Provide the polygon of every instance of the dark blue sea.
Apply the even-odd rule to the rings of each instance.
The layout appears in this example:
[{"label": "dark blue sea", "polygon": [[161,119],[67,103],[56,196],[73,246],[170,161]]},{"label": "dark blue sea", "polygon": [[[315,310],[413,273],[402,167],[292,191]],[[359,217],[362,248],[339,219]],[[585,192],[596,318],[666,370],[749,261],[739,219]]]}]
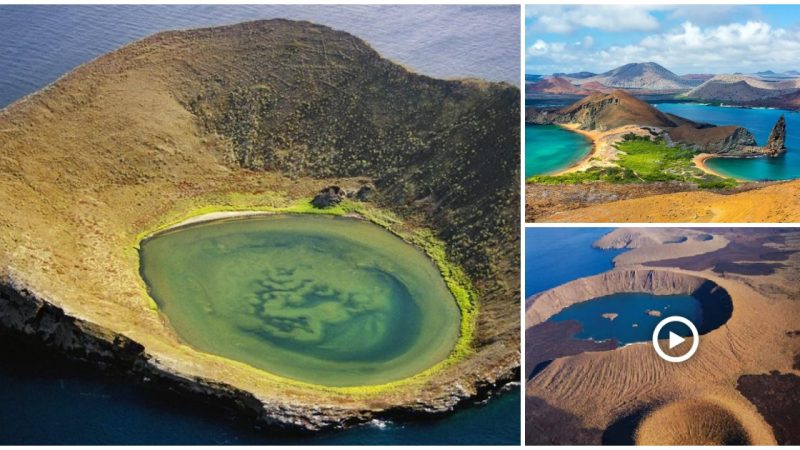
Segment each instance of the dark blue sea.
[{"label": "dark blue sea", "polygon": [[160,445],[184,444],[275,445],[280,444],[333,445],[452,444],[519,444],[520,388],[490,399],[484,406],[468,407],[442,419],[410,423],[382,423],[340,432],[327,432],[286,436],[273,431],[257,430],[242,420],[207,405],[201,405],[168,393],[134,385],[119,378],[61,360],[57,355],[42,355],[6,338],[0,338],[0,422],[0,445],[55,445],[60,444],[83,445],[117,444]]},{"label": "dark blue sea", "polygon": [[626,250],[602,250],[591,247],[593,243],[613,229],[607,228],[525,228],[525,298],[575,279],[600,273],[613,268],[613,258]]},{"label": "dark blue sea", "polygon": [[[352,33],[368,42],[384,56],[426,75],[444,78],[476,77],[519,85],[519,6],[390,6],[182,5],[160,6],[127,5],[35,6],[0,5],[0,108],[49,84],[69,70],[107,52],[158,31],[228,24],[257,19],[282,18],[309,20]],[[7,342],[0,339],[0,444],[473,444],[518,444],[520,435],[520,388],[492,399],[482,406],[470,407],[443,418],[416,423],[378,424],[343,432],[288,436],[255,430],[219,412],[85,369],[27,352],[20,353]]]}]

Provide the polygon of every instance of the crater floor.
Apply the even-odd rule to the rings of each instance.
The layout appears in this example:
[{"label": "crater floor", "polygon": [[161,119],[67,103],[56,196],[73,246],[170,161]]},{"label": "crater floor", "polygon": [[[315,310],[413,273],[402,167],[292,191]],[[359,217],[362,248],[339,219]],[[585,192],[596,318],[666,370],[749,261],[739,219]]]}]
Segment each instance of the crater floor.
[{"label": "crater floor", "polygon": [[282,376],[326,386],[353,386],[379,384],[412,376],[446,358],[459,338],[460,311],[436,267],[422,252],[376,225],[358,219],[305,215],[269,215],[242,219],[218,220],[171,229],[141,243],[142,273],[156,302],[183,340],[201,350],[240,361]]}]

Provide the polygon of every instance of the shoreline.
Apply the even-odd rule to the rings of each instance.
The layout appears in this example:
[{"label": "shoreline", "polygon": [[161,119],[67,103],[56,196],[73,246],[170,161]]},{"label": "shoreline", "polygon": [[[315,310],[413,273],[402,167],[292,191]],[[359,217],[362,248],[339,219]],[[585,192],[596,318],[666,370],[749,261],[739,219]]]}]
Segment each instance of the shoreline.
[{"label": "shoreline", "polygon": [[693,158],[692,161],[694,165],[705,173],[711,175],[719,177],[726,179],[731,178],[742,183],[751,182],[754,180],[746,180],[734,177],[724,175],[711,169],[705,164],[707,160],[714,158],[721,158],[720,156],[707,153],[700,153]]},{"label": "shoreline", "polygon": [[[242,208],[227,209],[216,205],[208,205],[182,214],[177,218],[158,225],[139,234],[136,239],[134,247],[138,253],[141,243],[159,234],[178,230],[184,227],[221,220],[232,220],[284,214],[344,217],[368,222],[385,230],[418,250],[435,268],[442,278],[455,302],[460,314],[459,335],[448,355],[442,360],[423,370],[407,377],[376,384],[345,387],[335,387],[319,385],[284,377],[261,369],[264,373],[302,385],[332,390],[342,393],[354,393],[360,390],[379,392],[405,386],[429,379],[438,373],[462,361],[471,354],[474,342],[477,323],[477,313],[480,307],[478,294],[462,269],[445,258],[439,244],[424,237],[415,236],[413,232],[404,232],[393,227],[391,221],[383,220],[370,209],[352,205],[350,199],[332,208],[320,209],[310,207],[310,198],[307,204],[301,201],[282,207],[267,207],[261,209],[253,204]],[[138,269],[145,293],[153,310],[166,320],[150,294],[141,274],[141,265]]]},{"label": "shoreline", "polygon": [[557,126],[570,132],[576,133],[588,139],[591,145],[588,153],[573,165],[554,173],[548,174],[550,176],[557,176],[578,171],[589,169],[589,162],[599,151],[599,138],[597,131],[580,130],[577,124],[569,123],[571,124],[556,124]]},{"label": "shoreline", "polygon": [[579,134],[590,140],[592,144],[590,152],[575,164],[558,172],[548,174],[548,176],[557,176],[587,170],[594,167],[612,167],[617,165],[613,162],[617,159],[617,151],[615,144],[620,141],[625,134],[632,133],[636,134],[640,129],[638,126],[628,125],[604,131],[594,130],[582,130],[578,128],[580,124],[574,123],[556,125],[570,132]]}]

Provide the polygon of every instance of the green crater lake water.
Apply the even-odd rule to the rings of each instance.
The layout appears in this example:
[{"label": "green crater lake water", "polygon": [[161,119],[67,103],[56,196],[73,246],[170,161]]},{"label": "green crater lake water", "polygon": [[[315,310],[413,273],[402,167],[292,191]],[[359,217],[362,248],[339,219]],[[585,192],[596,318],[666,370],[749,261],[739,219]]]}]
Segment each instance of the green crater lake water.
[{"label": "green crater lake water", "polygon": [[199,350],[237,360],[275,374],[307,382],[331,386],[349,386],[377,384],[408,377],[425,370],[448,356],[459,336],[460,311],[434,263],[417,249],[380,227],[359,219],[303,215],[271,215],[195,224],[161,233],[141,243],[141,272],[157,305],[183,340]]},{"label": "green crater lake water", "polygon": [[525,124],[525,178],[532,176],[550,174],[564,170],[578,163],[591,151],[592,145],[591,141],[582,135],[564,129],[555,125],[535,125]]}]

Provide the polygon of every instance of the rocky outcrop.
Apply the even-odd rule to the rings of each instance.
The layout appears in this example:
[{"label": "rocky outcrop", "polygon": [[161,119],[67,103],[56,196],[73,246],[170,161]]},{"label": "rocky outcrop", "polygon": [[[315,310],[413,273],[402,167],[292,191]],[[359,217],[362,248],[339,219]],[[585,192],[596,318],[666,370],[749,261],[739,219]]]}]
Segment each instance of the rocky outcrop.
[{"label": "rocky outcrop", "polygon": [[686,124],[666,131],[673,142],[696,151],[731,156],[756,156],[762,153],[757,147],[755,138],[749,130],[738,126],[725,126],[697,127],[691,124]]},{"label": "rocky outcrop", "polygon": [[365,202],[366,201],[370,201],[376,193],[376,190],[374,185],[370,183],[361,186],[354,194],[355,199],[359,201]]},{"label": "rocky outcrop", "polygon": [[347,193],[340,186],[330,186],[323,189],[313,198],[311,202],[314,207],[322,209],[332,207],[338,204],[347,197]]},{"label": "rocky outcrop", "polygon": [[733,148],[729,151],[723,153],[727,156],[754,157],[777,157],[786,152],[785,142],[786,136],[786,126],[783,114],[773,127],[767,141],[766,145],[762,147],[757,145],[754,140],[752,144],[744,144]]},{"label": "rocky outcrop", "polygon": [[767,156],[775,157],[785,153],[786,149],[785,145],[786,135],[786,124],[784,116],[782,114],[772,129],[764,149]]}]

